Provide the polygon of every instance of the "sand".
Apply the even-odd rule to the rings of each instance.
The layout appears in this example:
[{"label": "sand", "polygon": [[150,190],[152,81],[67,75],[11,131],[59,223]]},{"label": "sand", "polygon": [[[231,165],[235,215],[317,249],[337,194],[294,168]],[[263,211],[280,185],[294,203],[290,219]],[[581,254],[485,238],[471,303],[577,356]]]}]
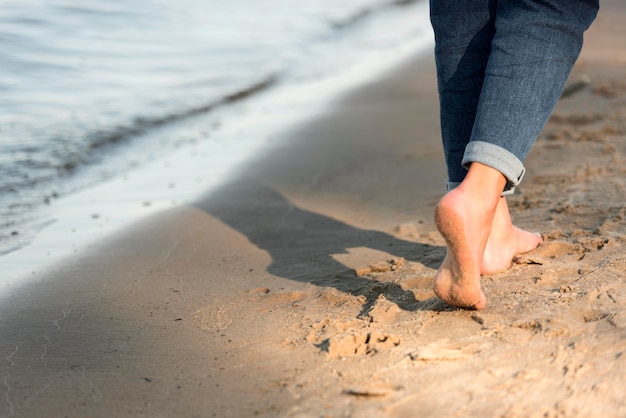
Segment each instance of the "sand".
[{"label": "sand", "polygon": [[626,178],[626,5],[620,0],[603,0],[601,14],[588,34],[585,48],[570,80],[571,94],[562,99],[527,161],[528,175],[509,202],[516,225],[541,232],[547,241],[535,251],[516,258],[510,270],[482,277],[489,306],[480,312],[452,308],[433,297],[431,281],[446,249],[432,222],[432,209],[442,193],[445,176],[439,142],[437,99],[432,58],[421,56],[336,102],[324,115],[284,131],[272,147],[216,192],[200,197],[195,203],[155,215],[54,266],[35,280],[4,291],[0,304],[0,416],[36,416],[399,417],[491,416],[506,417],[626,416],[626,209],[624,205]]}]

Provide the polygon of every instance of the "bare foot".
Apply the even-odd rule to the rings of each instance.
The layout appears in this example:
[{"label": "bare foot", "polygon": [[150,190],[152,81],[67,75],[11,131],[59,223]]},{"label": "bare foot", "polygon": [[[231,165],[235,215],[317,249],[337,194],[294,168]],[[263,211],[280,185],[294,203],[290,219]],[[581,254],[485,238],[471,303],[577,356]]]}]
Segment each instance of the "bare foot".
[{"label": "bare foot", "polygon": [[[435,210],[435,219],[437,228],[447,242],[447,251],[446,256],[435,277],[434,281],[433,290],[438,297],[451,305],[468,308],[481,309],[486,306],[486,298],[480,287],[481,261],[491,225],[491,219],[475,206],[466,203],[470,200],[460,188],[451,191],[442,198]],[[481,221],[477,221],[478,217],[486,218]]]},{"label": "bare foot", "polygon": [[487,302],[480,285],[480,279],[483,255],[491,230],[494,218],[506,180],[503,175],[493,168],[475,162],[471,165],[465,178],[459,186],[446,194],[440,201],[435,210],[435,220],[437,227],[447,244],[446,256],[434,278],[433,289],[436,295],[444,301],[452,305],[468,308],[483,309]]},{"label": "bare foot", "polygon": [[516,227],[512,224],[508,207],[505,197],[500,197],[493,220],[490,233],[482,258],[480,271],[484,274],[494,273],[510,267],[512,260],[515,255],[531,251],[536,248],[542,241],[541,235],[523,230]]}]

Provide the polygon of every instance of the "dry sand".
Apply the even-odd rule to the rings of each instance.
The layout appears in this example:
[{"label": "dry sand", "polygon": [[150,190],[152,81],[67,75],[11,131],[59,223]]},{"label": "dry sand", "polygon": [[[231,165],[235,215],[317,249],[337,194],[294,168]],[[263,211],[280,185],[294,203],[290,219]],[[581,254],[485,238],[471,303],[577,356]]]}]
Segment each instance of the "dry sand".
[{"label": "dry sand", "polygon": [[527,161],[529,174],[509,203],[517,225],[542,232],[547,241],[536,251],[516,258],[511,269],[482,278],[489,305],[479,312],[451,308],[434,298],[430,283],[446,249],[431,220],[431,211],[442,191],[444,176],[439,140],[433,60],[421,57],[336,103],[327,114],[284,133],[282,140],[226,186],[191,205],[164,213],[126,230],[89,251],[56,266],[40,278],[5,293],[0,303],[0,416],[36,416],[401,417],[486,416],[517,417],[626,416],[626,141],[626,5],[620,0],[603,0],[603,8],[572,76],[570,86],[589,76],[590,83],[563,99]]}]

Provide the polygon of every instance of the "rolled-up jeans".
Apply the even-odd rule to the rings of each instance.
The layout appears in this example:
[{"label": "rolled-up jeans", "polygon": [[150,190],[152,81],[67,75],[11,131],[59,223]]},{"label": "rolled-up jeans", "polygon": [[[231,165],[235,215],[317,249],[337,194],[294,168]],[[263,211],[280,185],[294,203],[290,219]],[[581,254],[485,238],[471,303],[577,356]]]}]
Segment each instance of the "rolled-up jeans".
[{"label": "rolled-up jeans", "polygon": [[556,105],[582,46],[583,34],[597,15],[600,0],[430,0],[431,20],[435,35],[435,55],[437,70],[442,137],[448,176],[447,183],[448,191],[463,181],[471,162],[478,162],[498,170],[508,180],[504,192],[510,192],[521,180],[525,171],[523,162]]}]

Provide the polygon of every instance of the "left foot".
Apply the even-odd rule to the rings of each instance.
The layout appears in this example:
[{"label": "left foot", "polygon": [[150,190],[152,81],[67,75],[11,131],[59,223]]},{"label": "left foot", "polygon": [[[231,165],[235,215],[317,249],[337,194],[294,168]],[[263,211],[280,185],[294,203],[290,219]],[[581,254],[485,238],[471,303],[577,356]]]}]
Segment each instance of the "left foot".
[{"label": "left foot", "polygon": [[502,174],[490,167],[477,163],[473,163],[461,185],[444,195],[435,208],[435,219],[436,225],[447,245],[446,257],[434,277],[433,289],[436,296],[451,305],[467,308],[482,309],[486,306],[487,301],[480,284],[480,279],[483,256],[500,200],[500,196],[506,181]]},{"label": "left foot", "polygon": [[437,297],[451,305],[460,307],[476,309],[483,309],[487,302],[481,287],[480,280],[481,257],[488,235],[493,211],[479,209],[471,202],[477,202],[475,198],[460,187],[447,193],[440,201],[435,209],[435,219],[437,228],[446,241],[447,247],[446,255],[434,278],[433,289]]}]

